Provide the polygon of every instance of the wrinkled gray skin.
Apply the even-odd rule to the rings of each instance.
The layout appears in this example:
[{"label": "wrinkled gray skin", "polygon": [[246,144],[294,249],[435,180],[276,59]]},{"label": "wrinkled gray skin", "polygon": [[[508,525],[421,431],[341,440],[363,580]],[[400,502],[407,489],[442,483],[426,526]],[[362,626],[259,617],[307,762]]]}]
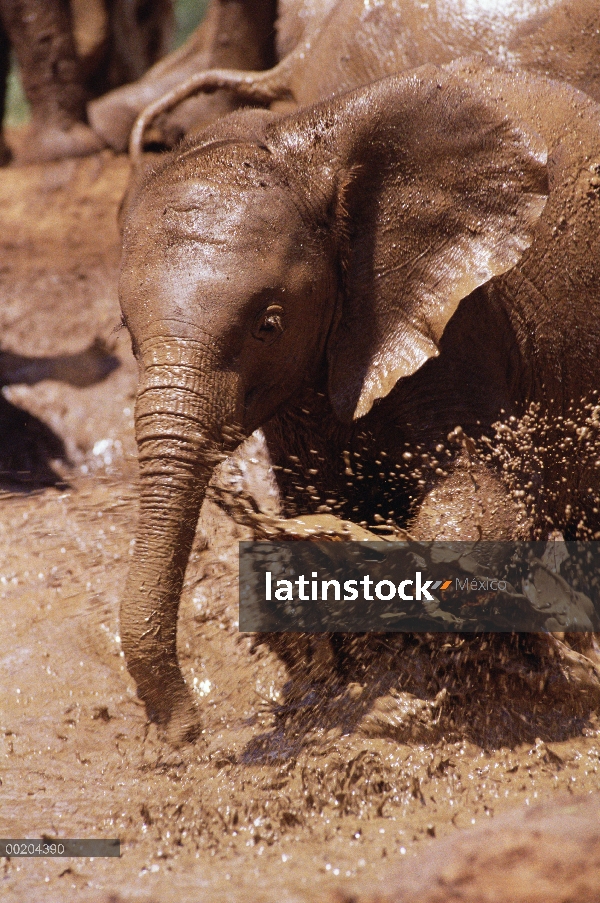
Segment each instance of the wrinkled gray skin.
[{"label": "wrinkled gray skin", "polygon": [[[392,77],[281,118],[267,111],[245,111],[228,116],[148,178],[126,211],[120,296],[141,373],[135,414],[140,467],[140,515],[135,554],[121,608],[121,646],[148,713],[175,743],[196,736],[199,714],[177,664],[176,637],[179,597],[201,503],[215,462],[261,425],[274,463],[289,468],[289,453],[299,458],[298,472],[315,474],[303,510],[328,499],[337,512],[370,522],[387,487],[380,471],[401,470],[404,489],[393,483],[395,520],[420,538],[503,539],[531,536],[539,525],[514,502],[493,463],[470,458],[472,441],[493,433],[492,424],[536,401],[552,419],[598,387],[600,374],[599,257],[595,241],[600,232],[600,108],[583,94],[555,83],[466,63],[444,70],[426,67],[407,77]],[[555,472],[523,474],[541,497],[564,476],[563,491],[551,513],[558,527],[565,526],[565,499],[575,505],[578,488],[598,487],[598,470],[583,473],[583,459],[570,459]],[[424,477],[404,455],[419,446],[429,463]],[[282,496],[298,496],[293,475],[278,472]],[[467,438],[449,445],[445,437],[460,423]]]},{"label": "wrinkled gray skin", "polygon": [[32,124],[20,155],[21,162],[41,162],[67,156],[80,156],[98,151],[104,144],[87,124],[86,103],[89,98],[138,78],[168,50],[172,34],[173,13],[171,0],[134,0],[0,0],[0,165],[10,162],[11,154],[1,131],[11,45],[17,59],[24,91],[31,108]]},{"label": "wrinkled gray skin", "polygon": [[[233,63],[222,52],[214,35],[228,34],[228,46],[235,48],[241,22],[221,16],[219,30],[204,31],[203,54],[175,55],[135,86],[94,103],[89,111],[94,128],[114,147],[124,150],[135,115],[154,102],[159,106],[146,141],[173,146],[183,134],[189,135],[225,110],[251,104],[287,111],[387,75],[427,63],[442,64],[470,54],[482,54],[488,62],[519,67],[568,82],[600,101],[600,6],[596,0],[515,0],[511,3],[482,0],[434,0],[426,5],[418,0],[386,0],[382,2],[359,0],[279,0],[275,16],[274,5],[250,3],[255,29]],[[268,64],[257,43],[258,64],[251,62],[249,41],[258,40],[276,25],[277,31],[276,56],[280,63],[269,72],[237,72],[233,69],[266,69]],[[216,22],[221,7],[237,8],[239,17],[247,3],[228,4],[214,0],[210,10]],[[159,97],[167,91],[161,115]],[[198,96],[199,91],[211,91],[211,95]],[[257,4],[261,17],[255,20]],[[219,72],[203,73],[209,67]]]}]

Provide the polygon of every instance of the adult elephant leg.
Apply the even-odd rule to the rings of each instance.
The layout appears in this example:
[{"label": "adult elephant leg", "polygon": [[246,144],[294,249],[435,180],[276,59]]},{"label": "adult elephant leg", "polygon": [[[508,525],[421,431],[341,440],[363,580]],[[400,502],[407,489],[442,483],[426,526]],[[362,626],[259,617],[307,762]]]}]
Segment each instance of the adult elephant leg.
[{"label": "adult elephant leg", "polygon": [[[98,134],[116,150],[123,151],[127,148],[130,132],[137,117],[145,108],[193,76],[205,70],[219,68],[246,70],[266,70],[275,64],[275,40],[276,0],[211,0],[205,18],[185,44],[152,67],[146,75],[134,83],[118,89],[89,104],[90,122]],[[193,125],[199,127],[240,106],[239,98],[226,90],[221,90],[215,95],[185,100],[174,114],[170,110],[154,128],[155,137],[169,144],[175,143]]]},{"label": "adult elephant leg", "polygon": [[187,365],[170,361],[159,363],[157,358],[178,354],[181,349],[178,344],[166,349],[157,348],[154,363],[146,357],[146,366],[136,405],[136,433],[139,450],[140,480],[140,509],[135,551],[121,607],[120,622],[121,641],[128,668],[137,684],[139,697],[144,701],[149,718],[165,728],[168,739],[175,743],[191,740],[199,733],[200,719],[192,694],[185,682],[178,663],[176,644],[178,608],[187,564],[207,483],[220,453],[218,438],[231,394],[227,376],[211,378],[196,360]]},{"label": "adult elephant leg", "polygon": [[132,82],[142,77],[149,68],[168,53],[174,35],[175,25],[173,4],[172,0],[154,0],[150,3],[145,0],[117,0],[109,5],[112,52],[109,62],[114,87]]},{"label": "adult elephant leg", "polygon": [[73,36],[70,15],[67,0],[0,0],[0,13],[4,27],[16,54],[24,90],[31,107],[32,126],[20,156],[23,162],[40,162],[68,156],[80,156],[95,152],[103,145],[85,122],[85,93]]},{"label": "adult elephant leg", "polygon": [[127,150],[131,128],[141,111],[194,72],[209,66],[209,46],[211,38],[210,18],[207,16],[184,44],[158,62],[142,77],[135,82],[118,87],[91,101],[88,105],[88,117],[93,129],[110,147],[119,152]]},{"label": "adult elephant leg", "polygon": [[[221,3],[218,24],[215,30],[207,68],[219,68],[260,71],[272,68],[277,62],[275,48],[275,25],[277,17],[277,0],[230,0]],[[240,102],[234,92],[220,91],[212,95],[198,95],[185,100],[170,113],[157,118],[152,129],[155,138],[172,148],[180,139],[200,130],[219,117],[239,108]]]}]

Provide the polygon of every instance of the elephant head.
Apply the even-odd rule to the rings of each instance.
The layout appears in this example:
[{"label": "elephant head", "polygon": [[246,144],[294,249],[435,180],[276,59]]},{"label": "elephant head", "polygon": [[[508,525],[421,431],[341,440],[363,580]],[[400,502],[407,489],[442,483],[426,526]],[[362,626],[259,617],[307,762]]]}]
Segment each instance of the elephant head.
[{"label": "elephant head", "polygon": [[485,282],[513,266],[532,241],[533,229],[546,200],[545,150],[540,139],[456,75],[429,67],[405,77],[391,77],[282,119],[263,110],[232,114],[152,174],[129,204],[125,218],[120,300],[141,373],[135,414],[140,466],[140,516],[135,551],[121,612],[121,637],[127,663],[151,718],[169,727],[173,739],[193,736],[199,722],[196,708],[179,669],[176,652],[177,612],[184,574],[206,486],[217,458],[274,415],[297,391],[308,384],[326,384],[335,414],[342,422],[360,418],[403,377],[410,375],[438,351],[439,338],[461,299]]}]

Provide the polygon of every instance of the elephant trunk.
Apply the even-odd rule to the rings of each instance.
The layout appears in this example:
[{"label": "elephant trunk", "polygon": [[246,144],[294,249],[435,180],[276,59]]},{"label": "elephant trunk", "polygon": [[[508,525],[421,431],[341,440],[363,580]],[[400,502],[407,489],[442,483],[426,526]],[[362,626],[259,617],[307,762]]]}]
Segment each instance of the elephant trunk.
[{"label": "elephant trunk", "polygon": [[[176,645],[178,608],[187,564],[195,534],[200,509],[211,473],[220,455],[223,443],[217,440],[235,400],[230,374],[221,375],[199,364],[197,349],[184,347],[197,343],[180,340],[150,351],[145,357],[136,407],[136,434],[139,451],[140,481],[140,508],[134,559],[130,568],[120,615],[121,642],[128,668],[137,684],[139,696],[145,703],[149,719],[168,729],[169,738],[175,742],[194,739],[199,729],[199,717],[191,692],[185,683],[178,664]],[[190,362],[180,359],[190,351]]]}]

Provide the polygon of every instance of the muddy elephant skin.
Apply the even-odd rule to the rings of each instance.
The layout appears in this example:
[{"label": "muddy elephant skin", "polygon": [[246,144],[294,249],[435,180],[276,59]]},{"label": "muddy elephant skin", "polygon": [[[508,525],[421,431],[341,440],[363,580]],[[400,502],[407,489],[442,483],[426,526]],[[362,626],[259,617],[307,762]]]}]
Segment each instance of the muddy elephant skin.
[{"label": "muddy elephant skin", "polygon": [[281,77],[288,80],[292,94],[299,104],[313,102],[335,91],[346,90],[379,77],[428,63],[439,65],[473,54],[481,55],[488,63],[523,68],[533,73],[566,81],[600,101],[600,8],[594,0],[517,0],[513,3],[491,3],[487,0],[438,0],[425,4],[415,0],[389,0],[365,3],[360,0],[339,0],[326,19],[309,39],[310,48],[296,48],[294,62]]},{"label": "muddy elephant skin", "polygon": [[[303,0],[279,1],[277,12],[277,66],[267,72],[236,72],[222,55],[193,59],[188,55],[183,64],[175,55],[169,65],[169,83],[150,72],[139,86],[128,90],[129,116],[117,138],[121,149],[126,145],[125,126],[131,127],[135,108],[138,113],[148,103],[148,120],[155,123],[147,141],[158,139],[169,146],[183,133],[166,126],[170,120],[179,120],[187,134],[210,119],[209,99],[227,96],[230,107],[252,104],[287,110],[323,99],[335,91],[346,90],[426,63],[445,64],[457,58],[478,53],[490,63],[516,67],[569,82],[600,101],[600,8],[595,0],[517,0],[511,4],[481,0],[435,0],[427,4],[412,0]],[[98,130],[111,142],[109,111],[119,119],[117,99],[107,98],[91,107],[92,123],[102,110],[107,124]],[[201,91],[213,92],[201,98],[189,99]],[[186,106],[185,124],[180,110]],[[251,68],[248,55],[244,68]],[[161,89],[168,92],[160,101]],[[210,65],[214,71],[203,72]]]},{"label": "muddy elephant skin", "polygon": [[[546,528],[547,511],[509,493],[493,454],[475,457],[475,445],[494,435],[493,423],[522,415],[529,404],[539,405],[538,419],[563,417],[571,399],[591,398],[600,377],[598,298],[600,259],[592,243],[600,231],[600,119],[598,106],[580,91],[522,74],[506,74],[472,62],[386,79],[286,117],[252,109],[227,116],[149,177],[126,211],[120,292],[122,308],[141,371],[135,422],[139,449],[141,510],[134,558],[121,610],[121,639],[127,662],[151,718],[168,727],[173,740],[195,735],[199,718],[176,661],[176,631],[179,597],[199,510],[214,463],[262,424],[278,475],[282,496],[297,499],[304,481],[303,511],[325,505],[353,520],[371,523],[380,510],[420,538],[527,538]],[[576,455],[521,478],[544,499],[548,483],[565,487],[551,514],[560,529],[586,517],[589,530],[600,529],[585,480],[598,489],[598,470],[585,471],[583,445]]]}]

